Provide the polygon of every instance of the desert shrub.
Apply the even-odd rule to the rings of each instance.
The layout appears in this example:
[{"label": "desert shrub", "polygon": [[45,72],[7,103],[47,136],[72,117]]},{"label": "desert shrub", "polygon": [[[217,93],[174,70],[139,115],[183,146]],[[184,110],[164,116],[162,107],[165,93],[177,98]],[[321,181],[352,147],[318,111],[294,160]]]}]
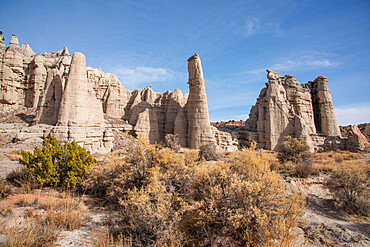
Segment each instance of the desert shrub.
[{"label": "desert shrub", "polygon": [[199,154],[200,158],[202,158],[206,160],[207,161],[213,160],[217,160],[221,157],[220,156],[217,152],[217,145],[213,142],[204,142],[206,143],[202,143],[199,148],[200,148]]},{"label": "desert shrub", "polygon": [[295,165],[295,175],[300,178],[306,178],[313,174],[314,174],[314,170],[312,162],[308,161],[304,161],[306,162],[302,162]]},{"label": "desert shrub", "polygon": [[2,199],[6,197],[10,194],[11,194],[11,190],[9,184],[5,181],[0,181],[0,199]]},{"label": "desert shrub", "polygon": [[308,145],[302,138],[292,138],[291,136],[287,136],[283,138],[286,140],[282,143],[282,151],[278,154],[278,158],[282,163],[287,161],[291,161],[297,163],[303,162],[309,160],[311,156]]},{"label": "desert shrub", "polygon": [[70,143],[65,143],[62,147],[54,137],[44,139],[42,149],[35,147],[33,154],[22,150],[21,154],[23,158],[19,159],[20,164],[25,166],[35,177],[38,182],[43,185],[59,186],[69,188],[75,188],[76,184],[83,181],[87,178],[87,172],[91,164],[93,164],[97,161],[92,157],[88,151],[80,146],[74,141]]},{"label": "desert shrub", "polygon": [[195,245],[211,245],[225,243],[224,246],[253,246],[272,245],[289,242],[292,229],[296,223],[298,216],[304,211],[304,197],[298,193],[289,194],[285,188],[284,183],[276,173],[270,170],[270,164],[264,158],[263,154],[257,154],[252,148],[235,154],[227,161],[208,164],[204,163],[196,167],[192,177],[190,195],[193,201],[180,222],[180,228],[185,232],[188,239]]},{"label": "desert shrub", "polygon": [[330,177],[327,181],[326,185],[333,194],[336,201],[336,206],[351,214],[369,215],[370,209],[370,182],[369,169],[367,169],[367,172],[353,166],[351,167],[341,167],[332,173]]},{"label": "desert shrub", "polygon": [[181,146],[179,144],[179,140],[178,135],[168,134],[165,137],[165,146],[171,149],[172,149],[177,152],[180,150]]},{"label": "desert shrub", "polygon": [[150,145],[140,140],[126,155],[124,159],[116,165],[114,169],[112,182],[106,192],[112,201],[119,202],[121,218],[120,223],[120,232],[127,237],[132,237],[132,241],[134,245],[145,246],[167,246],[176,243],[178,246],[182,238],[180,233],[176,228],[176,223],[180,219],[182,198],[178,195],[180,191],[184,191],[188,188],[186,181],[183,177],[188,175],[185,163],[184,154],[180,154],[168,148],[161,148],[157,146]]},{"label": "desert shrub", "polygon": [[[127,152],[107,167],[92,170],[91,179],[86,180],[88,191],[94,191],[95,187],[119,208],[120,216],[114,224],[115,234],[122,234],[125,239],[131,239],[133,246],[237,246],[248,245],[259,246],[280,243],[284,244],[290,241],[293,236],[291,232],[304,208],[304,197],[298,193],[290,193],[286,190],[282,179],[274,172],[270,170],[270,157],[251,148],[238,153],[232,153],[223,161],[214,162],[198,161],[197,151],[193,150],[178,152],[171,149],[151,145],[138,140]],[[94,182],[96,177],[104,178],[110,182],[104,183]]]},{"label": "desert shrub", "polygon": [[25,192],[28,192],[39,187],[39,185],[33,174],[26,168],[25,167],[21,167],[14,170],[13,170],[7,175],[6,180],[16,186],[21,187],[22,187]]}]

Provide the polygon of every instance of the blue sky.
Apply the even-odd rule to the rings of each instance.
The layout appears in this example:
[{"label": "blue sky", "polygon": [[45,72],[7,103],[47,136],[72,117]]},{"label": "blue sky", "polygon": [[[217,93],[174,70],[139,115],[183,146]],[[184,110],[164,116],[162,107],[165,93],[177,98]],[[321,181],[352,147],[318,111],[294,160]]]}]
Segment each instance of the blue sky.
[{"label": "blue sky", "polygon": [[300,83],[305,83],[321,75],[327,75],[339,123],[343,125],[370,121],[370,0],[339,0],[331,1],[319,0],[273,0],[269,1],[259,0],[169,0],[77,1],[36,1],[0,0],[0,28],[4,33],[6,45],[12,33],[17,35],[21,43],[28,43],[36,53],[43,53],[47,51],[58,51],[66,45],[71,53],[79,51],[86,55],[88,66],[100,68],[105,72],[115,73],[121,81],[123,85],[131,90],[151,85],[155,91],[162,92],[179,88],[184,92],[188,92],[187,77],[187,59],[196,52],[200,55],[205,76],[210,116],[211,121],[246,119],[267,79],[265,69],[269,68],[283,75],[288,74],[294,75]]}]

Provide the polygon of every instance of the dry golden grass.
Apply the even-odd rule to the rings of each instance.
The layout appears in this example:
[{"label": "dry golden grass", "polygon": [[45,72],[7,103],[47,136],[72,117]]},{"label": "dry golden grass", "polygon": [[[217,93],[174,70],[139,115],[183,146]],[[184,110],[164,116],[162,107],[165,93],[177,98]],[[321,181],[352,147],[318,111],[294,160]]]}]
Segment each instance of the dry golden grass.
[{"label": "dry golden grass", "polygon": [[334,163],[342,163],[340,162],[356,159],[360,159],[365,157],[366,155],[364,154],[351,152],[349,151],[327,151],[329,152],[315,153],[313,157],[313,161],[317,163],[323,163],[327,164]]},{"label": "dry golden grass", "polygon": [[357,170],[360,169],[366,172],[369,168],[369,163],[365,161],[359,160],[357,159],[361,159],[367,156],[365,154],[349,152],[350,151],[331,151],[329,152],[317,153],[313,155],[313,162],[315,162],[315,166],[318,171],[335,171],[341,168],[347,167],[352,168]]},{"label": "dry golden grass", "polygon": [[38,219],[33,219],[29,218],[26,222],[24,227],[13,226],[9,227],[4,225],[0,226],[0,233],[6,235],[7,242],[1,246],[8,247],[31,247],[38,246],[42,247],[53,246],[56,239],[60,232],[60,229],[49,223]]},{"label": "dry golden grass", "polygon": [[131,238],[124,238],[121,234],[119,235],[115,238],[109,231],[108,227],[101,227],[97,232],[93,227],[90,234],[90,235],[87,240],[83,240],[81,237],[81,245],[84,247],[128,247],[132,246],[132,242]]},{"label": "dry golden grass", "polygon": [[21,154],[21,150],[5,150],[1,152],[0,153],[0,159],[9,159],[13,161],[17,161],[22,157]]},{"label": "dry golden grass", "polygon": [[18,246],[52,246],[57,237],[62,230],[73,230],[81,227],[85,220],[84,212],[79,201],[73,196],[67,193],[60,193],[50,190],[35,190],[30,194],[17,194],[11,195],[0,201],[0,208],[2,212],[8,212],[8,215],[12,216],[11,210],[24,207],[23,214],[25,222],[19,225],[6,224],[6,221],[0,228],[0,234],[5,235],[8,240],[5,246],[13,247]]},{"label": "dry golden grass", "polygon": [[284,175],[292,176],[305,177],[304,174],[314,175],[318,175],[322,172],[331,172],[346,167],[350,169],[359,169],[365,172],[369,172],[369,162],[364,161],[358,159],[362,159],[366,157],[365,154],[349,152],[350,151],[332,151],[320,153],[313,153],[310,160],[306,162],[302,162],[297,164],[293,162],[284,162],[283,164],[276,162],[276,152],[267,151],[263,151],[263,153],[267,153],[268,156],[270,156],[271,168],[272,170],[276,170],[280,173]]},{"label": "dry golden grass", "polygon": [[43,204],[39,207],[47,211],[46,212],[45,221],[51,222],[61,228],[68,230],[72,230],[80,228],[84,222],[85,218],[84,211],[81,207],[80,203],[72,196],[66,194],[65,198],[59,198],[53,197],[48,201]]}]

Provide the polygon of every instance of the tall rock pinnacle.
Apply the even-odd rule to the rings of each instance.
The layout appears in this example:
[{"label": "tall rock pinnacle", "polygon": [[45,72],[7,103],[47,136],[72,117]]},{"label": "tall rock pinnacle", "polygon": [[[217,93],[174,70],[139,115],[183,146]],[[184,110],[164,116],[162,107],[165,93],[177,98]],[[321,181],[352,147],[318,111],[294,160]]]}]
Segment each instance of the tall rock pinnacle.
[{"label": "tall rock pinnacle", "polygon": [[318,132],[326,136],[341,136],[341,134],[337,120],[333,105],[332,97],[328,85],[328,79],[324,76],[319,76],[313,81],[308,83],[311,89],[313,109],[315,114],[315,124]]},{"label": "tall rock pinnacle", "polygon": [[202,142],[214,142],[214,137],[212,134],[210,125],[208,109],[206,93],[205,86],[205,81],[203,76],[203,72],[199,56],[196,52],[193,56],[188,59],[189,85],[188,112],[188,143],[189,147],[194,149],[198,148]]},{"label": "tall rock pinnacle", "polygon": [[96,98],[92,88],[88,84],[86,68],[86,61],[85,57],[82,53],[76,52],[73,56],[70,69],[61,104],[58,120],[59,124],[65,125],[78,124],[100,124],[104,122],[102,106],[98,99]]}]

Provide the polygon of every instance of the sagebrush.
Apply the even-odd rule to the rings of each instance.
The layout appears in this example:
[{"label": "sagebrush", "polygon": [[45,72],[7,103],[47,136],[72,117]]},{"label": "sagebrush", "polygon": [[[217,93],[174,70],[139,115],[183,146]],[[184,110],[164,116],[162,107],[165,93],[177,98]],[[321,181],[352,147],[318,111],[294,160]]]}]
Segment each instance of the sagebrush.
[{"label": "sagebrush", "polygon": [[[229,155],[226,160],[214,162],[200,161],[196,151],[190,150],[180,153],[168,148],[157,146],[149,145],[142,141],[138,141],[134,146],[123,155],[108,166],[93,169],[91,177],[84,183],[88,192],[108,198],[110,202],[118,206],[121,216],[119,221],[115,223],[116,230],[126,238],[131,239],[134,246],[238,246],[247,245],[252,246],[273,245],[281,242],[283,246],[293,239],[293,228],[304,209],[304,197],[298,193],[289,193],[286,189],[282,180],[275,172],[270,170],[269,158],[251,148]],[[103,183],[97,182],[103,180],[107,181]]]},{"label": "sagebrush", "polygon": [[278,153],[278,159],[282,162],[291,161],[295,163],[299,163],[307,161],[311,158],[311,154],[309,151],[309,147],[307,143],[305,142],[303,138],[293,138],[290,136],[286,136],[285,138],[284,136],[284,141],[282,144],[282,151]]},{"label": "sagebrush", "polygon": [[357,165],[339,167],[337,170],[333,171],[330,177],[327,181],[326,185],[333,194],[336,201],[336,206],[337,206],[347,212],[353,214],[365,215],[365,216],[369,215],[370,211],[370,168],[369,164],[365,164],[365,170],[362,166],[362,169]]}]

